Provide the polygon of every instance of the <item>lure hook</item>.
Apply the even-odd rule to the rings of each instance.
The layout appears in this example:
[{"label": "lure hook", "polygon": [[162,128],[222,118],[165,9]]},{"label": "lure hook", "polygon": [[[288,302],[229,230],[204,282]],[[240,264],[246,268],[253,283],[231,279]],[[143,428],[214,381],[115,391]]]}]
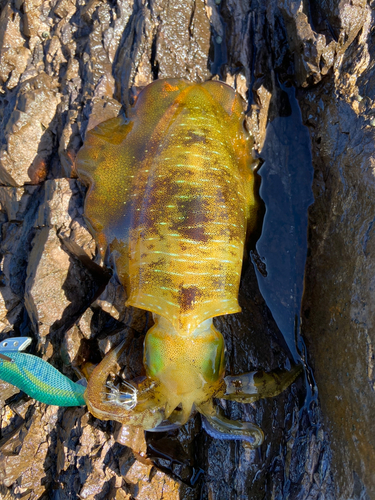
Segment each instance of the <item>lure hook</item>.
[{"label": "lure hook", "polygon": [[119,387],[114,384],[113,382],[109,381],[106,383],[106,387],[111,391],[106,394],[107,399],[115,404],[123,406],[127,410],[132,410],[137,404],[137,394],[138,392],[136,388],[127,382],[128,381],[123,380],[122,383],[130,392],[120,391]]}]

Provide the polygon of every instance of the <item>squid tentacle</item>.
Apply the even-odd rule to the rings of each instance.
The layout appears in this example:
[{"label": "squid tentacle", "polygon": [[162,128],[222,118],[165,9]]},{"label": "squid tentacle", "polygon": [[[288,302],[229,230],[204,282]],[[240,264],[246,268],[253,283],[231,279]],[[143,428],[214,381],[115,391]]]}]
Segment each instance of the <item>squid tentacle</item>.
[{"label": "squid tentacle", "polygon": [[[126,344],[124,340],[119,345],[112,349],[94,369],[90,377],[85,394],[86,403],[91,413],[95,414],[97,413],[108,412],[109,408],[107,407],[117,407],[122,408],[126,411],[129,411],[129,401],[121,401],[121,398],[117,397],[117,393],[118,391],[112,383],[108,383],[107,379],[111,370],[116,366],[118,359],[124,350]],[[137,400],[136,394],[136,390],[134,387],[134,396],[133,400]],[[110,392],[107,391],[109,387]]]},{"label": "squid tentacle", "polygon": [[[221,390],[215,396],[219,398],[245,403],[251,403],[260,399],[276,396],[285,390],[303,371],[303,366],[300,364],[293,366],[291,370],[276,370],[269,373],[261,371],[255,371],[235,376],[226,376],[224,379],[226,388]],[[264,437],[262,430],[255,424],[248,422],[230,420],[224,416],[218,407],[214,407],[211,401],[197,408],[203,416],[202,423],[204,428],[208,434],[215,438],[233,440],[243,440],[249,443],[251,448],[255,448],[263,443]]]},{"label": "squid tentacle", "polygon": [[203,426],[207,433],[213,437],[218,439],[231,440],[241,440],[246,441],[251,448],[255,448],[261,445],[264,439],[263,430],[255,424],[238,420],[231,420],[225,417],[220,410],[219,407],[214,407],[211,405],[201,405],[198,409],[203,416],[202,420]]}]

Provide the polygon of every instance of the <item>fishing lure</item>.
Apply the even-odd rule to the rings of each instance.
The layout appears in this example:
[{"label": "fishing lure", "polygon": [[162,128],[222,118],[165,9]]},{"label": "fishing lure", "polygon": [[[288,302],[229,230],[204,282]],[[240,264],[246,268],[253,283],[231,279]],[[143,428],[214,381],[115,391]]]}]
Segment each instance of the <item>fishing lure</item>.
[{"label": "fishing lure", "polygon": [[30,344],[32,339],[27,337],[17,337],[0,342],[0,379],[13,384],[25,392],[30,396],[46,404],[61,406],[75,406],[84,405],[85,401],[83,395],[85,391],[86,387],[78,383],[73,382],[48,363],[39,357],[22,352]]},{"label": "fishing lure", "polygon": [[148,430],[183,425],[195,409],[205,417],[205,427],[211,435],[233,439],[246,439],[255,447],[263,441],[263,434],[260,428],[248,422],[232,421],[225,418],[213,403],[213,398],[224,398],[244,402],[250,402],[280,393],[299,375],[301,368],[266,375],[262,371],[225,378],[225,347],[222,335],[213,324],[213,317],[239,312],[238,295],[246,232],[255,226],[257,207],[254,191],[254,167],[251,138],[245,128],[242,101],[233,89],[221,82],[189,83],[182,80],[157,80],[141,92],[127,120],[120,117],[106,121],[87,133],[85,142],[77,157],[77,173],[89,186],[85,204],[85,215],[102,255],[109,251],[113,255],[117,274],[128,293],[127,305],[152,312],[155,324],[146,335],[144,349],[144,363],[147,376],[142,382],[125,382],[120,388],[108,383],[108,378],[124,348],[124,343],[109,352],[93,371],[83,396],[91,413],[99,419],[114,420]]}]

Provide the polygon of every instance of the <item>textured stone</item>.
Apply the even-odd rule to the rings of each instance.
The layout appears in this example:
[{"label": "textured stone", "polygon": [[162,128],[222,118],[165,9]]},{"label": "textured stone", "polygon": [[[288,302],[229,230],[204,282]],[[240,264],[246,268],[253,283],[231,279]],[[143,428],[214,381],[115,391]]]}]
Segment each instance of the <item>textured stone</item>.
[{"label": "textured stone", "polygon": [[31,52],[26,46],[26,41],[21,32],[21,14],[8,2],[2,10],[0,18],[0,82],[6,83],[6,87],[10,89],[14,88],[18,83],[20,76],[24,72],[31,57]]},{"label": "textured stone", "polygon": [[[59,328],[61,319],[70,311],[70,315],[81,308],[87,294],[87,284],[77,263],[73,261],[58,237],[57,232],[68,234],[73,217],[79,220],[82,210],[78,203],[82,202],[77,182],[73,180],[53,180],[45,182],[43,187],[44,197],[41,204],[34,224],[38,228],[32,242],[32,248],[28,259],[27,274],[25,286],[25,305],[34,327],[42,339],[54,328]],[[78,288],[74,287],[74,274],[81,275],[81,284]],[[84,225],[83,219],[80,223]]]},{"label": "textured stone", "polygon": [[64,290],[64,285],[69,269],[69,256],[61,247],[54,228],[44,227],[37,234],[32,242],[33,247],[29,259],[25,295],[25,303],[27,310],[35,329],[38,330],[41,337],[45,337],[50,331],[50,329],[55,322],[62,317],[64,311],[70,302],[66,297]]},{"label": "textured stone", "polygon": [[[372,464],[375,460],[375,443],[372,429],[375,406],[374,346],[375,340],[373,326],[375,311],[373,305],[374,275],[374,261],[372,257],[375,248],[374,217],[375,180],[374,131],[366,122],[366,112],[358,116],[344,99],[333,100],[330,94],[323,94],[312,91],[309,95],[322,104],[314,110],[310,107],[308,113],[315,112],[315,125],[312,136],[316,160],[314,190],[316,201],[310,212],[310,231],[309,235],[310,255],[307,268],[304,305],[303,330],[308,342],[308,348],[314,369],[323,409],[332,433],[333,456],[337,483],[338,499],[354,498],[360,483],[371,499],[375,494],[375,477]],[[362,85],[373,85],[375,74],[369,69],[358,84],[362,92]]]},{"label": "textured stone", "polygon": [[7,185],[20,186],[26,183],[38,184],[46,178],[48,171],[47,163],[52,152],[54,133],[53,120],[61,97],[56,90],[56,82],[45,74],[41,74],[37,77],[22,84],[17,94],[17,99],[15,107],[6,124],[4,132],[5,145],[0,149],[0,182]]}]

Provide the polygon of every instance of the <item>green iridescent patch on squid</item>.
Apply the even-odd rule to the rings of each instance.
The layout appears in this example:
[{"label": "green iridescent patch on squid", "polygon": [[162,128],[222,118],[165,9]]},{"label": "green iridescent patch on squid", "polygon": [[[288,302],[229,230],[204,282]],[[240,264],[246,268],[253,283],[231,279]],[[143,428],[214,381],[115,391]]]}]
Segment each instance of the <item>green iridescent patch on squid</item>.
[{"label": "green iridescent patch on squid", "polygon": [[165,367],[165,352],[163,348],[163,340],[156,337],[152,335],[148,335],[147,342],[145,345],[144,362],[146,368],[148,373],[152,377],[156,377]]},{"label": "green iridescent patch on squid", "polygon": [[201,367],[202,371],[202,375],[204,379],[210,382],[216,382],[222,375],[224,371],[225,367],[225,347],[223,338],[219,338],[213,342],[206,348],[207,352],[202,363]]}]

